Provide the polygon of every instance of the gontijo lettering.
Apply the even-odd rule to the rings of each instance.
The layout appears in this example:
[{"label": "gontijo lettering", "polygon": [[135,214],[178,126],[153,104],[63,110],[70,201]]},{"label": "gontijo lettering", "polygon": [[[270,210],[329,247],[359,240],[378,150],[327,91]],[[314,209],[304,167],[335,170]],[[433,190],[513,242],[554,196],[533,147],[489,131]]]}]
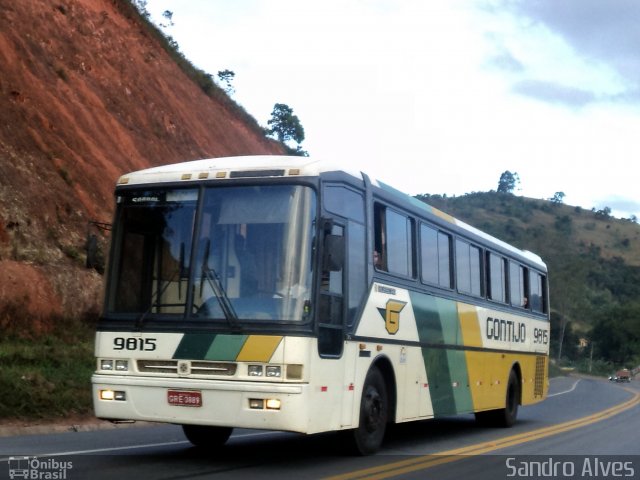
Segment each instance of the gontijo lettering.
[{"label": "gontijo lettering", "polygon": [[526,340],[526,324],[518,322],[490,317],[488,317],[486,323],[486,336],[489,339],[507,342],[519,342],[524,343]]}]

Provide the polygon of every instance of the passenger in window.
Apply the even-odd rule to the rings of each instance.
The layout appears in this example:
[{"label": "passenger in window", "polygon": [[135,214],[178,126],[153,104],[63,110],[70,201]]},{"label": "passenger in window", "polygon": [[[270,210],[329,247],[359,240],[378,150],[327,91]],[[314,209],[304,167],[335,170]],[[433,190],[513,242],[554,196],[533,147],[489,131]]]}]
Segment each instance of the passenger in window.
[{"label": "passenger in window", "polygon": [[530,308],[529,307],[529,301],[527,297],[523,297],[522,303],[522,307],[526,309]]},{"label": "passenger in window", "polygon": [[382,260],[380,253],[376,250],[374,250],[373,255],[373,263],[375,268],[378,269],[383,269]]}]

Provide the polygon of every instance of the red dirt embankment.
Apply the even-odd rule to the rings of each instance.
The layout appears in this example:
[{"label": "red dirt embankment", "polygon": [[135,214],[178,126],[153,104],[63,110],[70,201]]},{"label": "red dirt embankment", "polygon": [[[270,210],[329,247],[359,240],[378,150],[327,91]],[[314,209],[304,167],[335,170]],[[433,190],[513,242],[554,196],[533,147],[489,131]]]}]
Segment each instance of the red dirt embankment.
[{"label": "red dirt embankment", "polygon": [[185,75],[135,14],[126,0],[0,0],[0,313],[5,305],[22,301],[29,305],[29,314],[38,317],[81,314],[99,308],[102,279],[96,272],[83,269],[84,244],[89,220],[110,221],[112,213],[112,192],[116,179],[124,172],[185,160],[228,155],[282,153],[280,145],[264,137],[263,131],[226,102],[214,100]]}]

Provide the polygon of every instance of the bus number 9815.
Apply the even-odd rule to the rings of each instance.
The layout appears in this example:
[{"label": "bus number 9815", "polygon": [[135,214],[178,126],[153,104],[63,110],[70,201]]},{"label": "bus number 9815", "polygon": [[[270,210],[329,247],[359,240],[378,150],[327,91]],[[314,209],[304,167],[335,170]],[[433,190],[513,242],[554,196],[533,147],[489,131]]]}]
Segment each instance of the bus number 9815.
[{"label": "bus number 9815", "polygon": [[113,343],[113,350],[124,350],[133,351],[137,350],[146,351],[152,351],[156,350],[156,343],[157,339],[153,338],[145,338],[127,337],[129,338],[121,337],[115,337]]}]

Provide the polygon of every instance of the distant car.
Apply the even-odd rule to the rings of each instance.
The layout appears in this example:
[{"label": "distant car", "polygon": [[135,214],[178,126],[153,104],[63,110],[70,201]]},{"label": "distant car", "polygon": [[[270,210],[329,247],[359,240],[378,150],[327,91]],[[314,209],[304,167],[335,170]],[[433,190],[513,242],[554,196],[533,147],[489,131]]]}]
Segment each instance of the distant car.
[{"label": "distant car", "polygon": [[618,370],[615,375],[613,375],[608,379],[614,382],[630,382],[631,380],[631,373],[628,369],[624,368],[622,370]]},{"label": "distant car", "polygon": [[623,369],[616,372],[615,377],[615,381],[618,382],[630,382],[631,378],[630,371],[627,369]]}]

